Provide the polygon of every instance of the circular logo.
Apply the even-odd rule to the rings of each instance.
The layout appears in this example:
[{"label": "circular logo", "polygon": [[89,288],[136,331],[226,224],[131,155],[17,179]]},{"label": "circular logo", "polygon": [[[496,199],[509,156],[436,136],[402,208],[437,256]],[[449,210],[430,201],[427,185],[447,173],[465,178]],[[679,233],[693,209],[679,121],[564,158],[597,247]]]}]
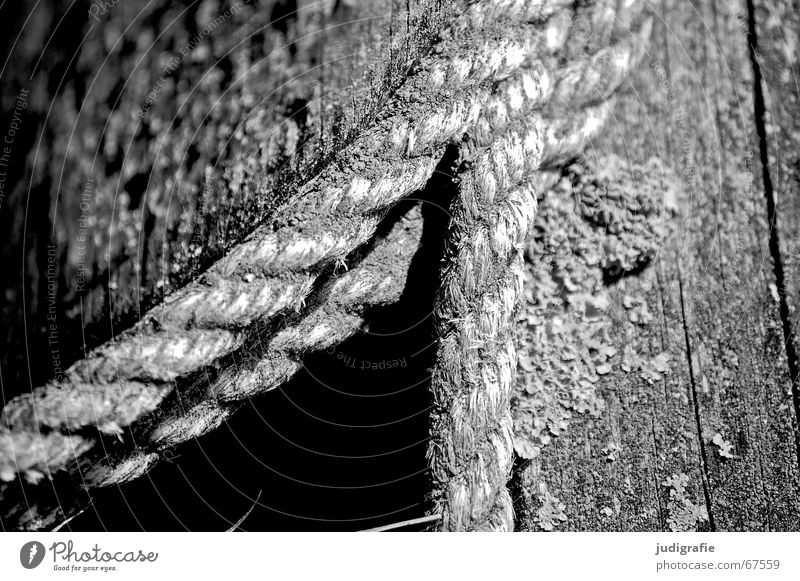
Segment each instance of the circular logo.
[{"label": "circular logo", "polygon": [[40,565],[45,556],[45,548],[43,544],[37,541],[32,541],[24,544],[20,551],[20,561],[23,567],[27,569],[33,569]]}]

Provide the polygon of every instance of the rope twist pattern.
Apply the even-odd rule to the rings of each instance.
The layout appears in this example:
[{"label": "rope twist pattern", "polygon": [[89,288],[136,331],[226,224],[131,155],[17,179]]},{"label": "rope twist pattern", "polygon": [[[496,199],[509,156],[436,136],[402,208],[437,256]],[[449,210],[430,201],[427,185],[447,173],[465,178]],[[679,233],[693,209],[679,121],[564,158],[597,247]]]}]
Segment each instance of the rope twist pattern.
[{"label": "rope twist pattern", "polygon": [[[302,355],[337,343],[358,331],[368,306],[396,301],[421,232],[419,216],[409,213],[377,241],[354,269],[325,283],[324,274],[345,263],[373,240],[380,223],[398,201],[426,185],[448,144],[461,142],[465,166],[448,236],[448,260],[435,310],[440,339],[432,386],[435,403],[429,454],[434,482],[434,504],[443,514],[442,527],[449,530],[510,530],[514,521],[506,486],[514,445],[508,398],[516,365],[512,326],[524,268],[520,249],[535,216],[535,188],[544,187],[546,171],[577,155],[601,128],[613,105],[612,95],[641,57],[650,24],[590,57],[560,67],[556,55],[565,45],[572,24],[567,0],[470,0],[433,50],[414,67],[407,81],[387,104],[374,124],[341,153],[341,163],[330,165],[303,186],[296,197],[269,223],[259,228],[199,278],[147,313],[139,323],[70,367],[61,383],[53,381],[7,403],[0,419],[0,480],[11,481],[21,472],[31,482],[65,469],[77,473],[86,487],[114,485],[141,476],[158,461],[163,451],[218,427],[245,399],[281,385],[300,368]],[[101,454],[87,427],[105,434],[131,433],[135,442]],[[196,379],[212,365],[216,369],[211,381]]]}]

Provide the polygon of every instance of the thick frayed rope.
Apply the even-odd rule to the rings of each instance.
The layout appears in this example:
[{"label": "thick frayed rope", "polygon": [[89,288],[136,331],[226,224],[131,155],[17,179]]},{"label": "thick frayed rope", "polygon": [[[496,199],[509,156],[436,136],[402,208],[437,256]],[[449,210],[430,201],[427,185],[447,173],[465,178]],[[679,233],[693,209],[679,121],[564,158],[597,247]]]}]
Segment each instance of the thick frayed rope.
[{"label": "thick frayed rope", "polygon": [[242,399],[279,387],[301,369],[303,355],[341,343],[362,328],[368,311],[376,307],[396,303],[402,294],[409,267],[419,245],[422,234],[422,220],[419,208],[415,207],[397,222],[386,237],[378,240],[369,254],[355,267],[331,281],[316,293],[318,298],[309,307],[309,313],[295,323],[287,325],[266,341],[259,355],[249,355],[250,350],[220,371],[215,379],[201,388],[198,392],[161,408],[161,417],[152,431],[144,430],[146,438],[138,449],[125,451],[94,465],[83,476],[88,486],[101,486],[120,483],[138,477],[151,467],[158,459],[158,452],[175,446],[193,437],[198,437],[219,426],[240,406]]},{"label": "thick frayed rope", "polygon": [[459,196],[453,205],[446,260],[435,308],[439,345],[431,384],[434,398],[429,456],[434,484],[434,510],[442,513],[441,527],[446,530],[512,530],[513,516],[506,486],[513,460],[513,429],[510,412],[511,387],[517,358],[514,347],[514,325],[519,296],[522,289],[523,262],[522,247],[536,214],[535,178],[544,158],[548,132],[540,116],[530,115],[468,163],[471,167],[461,178]]},{"label": "thick frayed rope", "polygon": [[[196,393],[188,393],[182,400],[172,401],[160,410],[155,429],[151,431],[149,426],[134,426],[133,440],[138,446],[121,446],[110,455],[97,458],[87,453],[71,471],[73,480],[89,487],[119,484],[140,477],[160,459],[162,453],[177,441],[186,441],[187,433],[197,436],[217,426],[242,404],[216,400],[211,394],[235,381],[243,387],[260,391],[277,387],[301,368],[300,359],[308,351],[319,350],[348,338],[363,327],[368,310],[397,302],[402,294],[409,268],[421,241],[423,224],[419,207],[414,207],[398,220],[386,235],[378,239],[369,253],[362,261],[342,275],[331,280],[318,291],[307,316],[282,328],[266,347],[263,357],[252,357],[232,362],[208,385],[204,384]],[[81,456],[74,451],[93,443],[74,436],[63,436],[58,431],[47,434],[32,434],[33,444],[37,446],[52,444],[49,440],[56,435],[60,436],[56,444],[72,461]],[[72,507],[39,505],[35,507],[37,523],[34,528],[40,528],[64,516],[61,511]],[[14,520],[20,528],[34,523],[27,507],[20,507],[20,513],[4,519],[4,524],[9,527]],[[32,479],[40,478],[41,474],[30,470],[25,475]],[[283,375],[275,375],[275,368],[283,368]],[[338,322],[334,330],[330,328],[333,321]]]},{"label": "thick frayed rope", "polygon": [[[432,417],[430,456],[434,486],[436,510],[442,513],[441,528],[454,531],[494,529],[511,530],[513,519],[506,484],[513,460],[513,429],[509,408],[511,388],[516,359],[513,341],[513,315],[521,287],[522,259],[521,249],[536,207],[532,183],[518,184],[494,173],[493,150],[475,159],[475,168],[463,176],[459,201],[454,205],[450,238],[452,260],[444,270],[435,312],[439,338],[437,362],[432,379],[435,410]],[[512,154],[537,159],[541,156],[542,139],[525,148],[518,139]]]},{"label": "thick frayed rope", "polygon": [[[556,165],[578,154],[601,126],[611,107],[603,98],[615,90],[636,59],[624,57],[636,44],[620,45],[614,79],[590,74],[598,60],[585,59],[570,66],[566,75],[556,69],[551,55],[562,47],[571,23],[563,1],[483,0],[472,4],[443,39],[387,105],[374,126],[342,153],[343,166],[330,166],[303,187],[297,199],[271,223],[259,229],[199,279],[147,314],[139,324],[70,368],[63,384],[53,382],[7,404],[0,419],[0,479],[10,480],[22,472],[31,482],[71,465],[89,487],[116,484],[142,475],[158,460],[162,451],[219,426],[244,399],[280,385],[299,369],[301,355],[339,342],[360,328],[366,306],[397,300],[400,276],[380,285],[380,263],[365,259],[359,269],[364,281],[345,275],[327,287],[330,309],[321,305],[315,284],[320,273],[344,260],[374,236],[377,225],[395,202],[426,184],[446,144],[459,140],[469,131],[481,149],[465,181],[477,201],[453,212],[467,219],[491,200],[506,200],[507,210],[516,212],[470,233],[465,229],[458,234],[487,256],[470,255],[475,269],[504,256],[513,264],[520,230],[529,219],[519,205],[531,196],[539,168]],[[500,488],[474,498],[480,518],[455,506],[445,528],[508,529],[510,504],[505,487],[508,441],[507,391],[475,388],[466,403],[474,413],[492,410],[502,427],[486,427],[492,447],[478,446],[486,458],[475,474],[459,475],[475,486],[484,481]],[[480,367],[482,373],[500,373],[512,363],[502,324],[513,304],[513,276],[505,281],[511,290],[494,290],[501,311],[480,311],[497,336],[505,358],[496,368]],[[137,448],[117,447],[110,456],[101,455],[86,426],[107,434],[120,434],[132,424]],[[556,93],[563,99],[578,83],[584,83],[579,104],[588,101],[600,103],[574,114],[546,107]],[[212,383],[195,381],[174,398],[176,385],[212,364],[216,369]],[[275,333],[273,321],[301,309],[304,313],[295,323]],[[493,20],[501,8],[522,21],[498,28]],[[464,500],[461,484],[447,485],[453,498]],[[467,295],[471,287],[464,287],[466,306],[485,298]],[[530,110],[543,108],[544,114],[521,121]],[[441,485],[454,474],[441,470]],[[252,348],[267,342],[267,351]]]},{"label": "thick frayed rope", "polygon": [[[480,153],[464,155],[467,169],[461,176],[459,193],[452,206],[446,258],[434,312],[440,341],[431,382],[434,399],[428,455],[433,480],[432,511],[441,514],[440,527],[450,531],[513,531],[513,505],[506,486],[513,462],[514,450],[510,398],[516,368],[515,323],[524,276],[523,244],[535,219],[536,189],[544,190],[554,175],[546,170],[576,156],[600,130],[612,108],[611,96],[641,57],[650,26],[647,21],[637,35],[569,67],[556,88],[559,109],[569,113],[567,122],[550,126],[531,111],[540,105],[544,91],[524,90],[525,72],[508,86],[517,86],[516,99],[494,98],[476,127],[474,143],[478,146],[490,145]],[[499,130],[507,130],[501,138],[492,140]],[[599,67],[605,74],[594,74]]]},{"label": "thick frayed rope", "polygon": [[[71,459],[70,448],[80,456],[88,446],[67,433],[92,425],[104,434],[119,434],[125,427],[155,411],[174,389],[176,381],[244,348],[250,327],[302,309],[321,270],[344,260],[356,248],[369,240],[388,209],[403,197],[424,186],[448,142],[459,139],[476,122],[490,94],[491,84],[506,78],[542,52],[558,50],[570,20],[555,17],[538,27],[504,27],[505,38],[480,14],[494,2],[486,0],[473,4],[468,16],[476,25],[470,37],[445,38],[387,105],[381,119],[342,154],[346,166],[332,165],[304,186],[296,201],[271,223],[260,228],[194,282],[170,296],[165,302],[147,313],[139,323],[69,368],[62,381],[53,381],[7,403],[0,421],[0,479],[11,480],[18,471],[29,471],[29,478],[58,471]],[[221,396],[231,401],[251,396],[253,389],[227,389]],[[51,437],[45,445],[30,436],[43,428],[65,434]],[[197,430],[189,430],[183,440],[193,437]]]}]

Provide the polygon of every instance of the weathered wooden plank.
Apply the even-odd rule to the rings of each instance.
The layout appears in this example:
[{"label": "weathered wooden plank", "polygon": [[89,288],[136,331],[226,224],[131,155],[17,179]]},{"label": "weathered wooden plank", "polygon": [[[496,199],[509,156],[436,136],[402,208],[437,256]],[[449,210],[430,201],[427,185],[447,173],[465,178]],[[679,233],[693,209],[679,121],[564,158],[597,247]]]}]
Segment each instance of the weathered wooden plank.
[{"label": "weathered wooden plank", "polygon": [[[746,67],[748,51],[741,18],[731,10],[704,8],[700,15],[714,24],[710,38],[720,49],[719,55],[725,62],[707,60],[709,78],[721,69],[726,78],[714,96],[714,86],[706,84],[706,93],[712,95],[709,108],[718,137],[704,132],[698,143],[706,155],[698,160],[707,173],[703,191],[720,191],[720,202],[705,202],[706,213],[715,215],[698,238],[698,247],[718,244],[718,260],[699,265],[705,290],[695,305],[698,320],[694,331],[699,372],[698,386],[709,385],[708,392],[699,394],[699,415],[707,448],[706,467],[710,482],[710,495],[717,528],[724,530],[751,530],[796,529],[800,518],[798,502],[797,425],[789,396],[791,367],[782,340],[780,306],[771,293],[778,276],[770,246],[769,207],[762,184],[752,187],[752,170],[756,170],[754,140],[758,133],[758,121],[753,112],[759,97],[753,93],[753,69]],[[737,457],[724,458],[727,453]]]},{"label": "weathered wooden plank", "polygon": [[[750,57],[762,78],[757,90],[764,96],[756,111],[763,125],[763,134],[760,138],[757,151],[761,167],[760,181],[773,200],[774,212],[773,227],[770,231],[773,259],[780,262],[779,277],[776,284],[784,336],[793,383],[793,403],[796,416],[800,418],[800,386],[797,382],[800,371],[800,343],[798,339],[798,307],[800,303],[800,179],[800,121],[797,116],[800,109],[800,67],[797,54],[800,20],[798,3],[787,0],[769,1],[747,1],[748,14],[752,14],[751,48]],[[800,439],[796,445],[800,456]]]},{"label": "weathered wooden plank", "polygon": [[[765,199],[762,187],[751,179],[761,170],[752,162],[757,137],[753,114],[752,69],[748,66],[747,41],[740,14],[745,8],[667,0],[654,8],[661,19],[655,29],[649,67],[642,66],[631,92],[617,107],[618,132],[608,134],[596,144],[598,150],[611,150],[639,164],[653,155],[678,171],[682,184],[679,213],[651,271],[617,283],[612,290],[613,343],[620,349],[630,349],[647,373],[655,370],[661,379],[623,371],[619,358],[597,386],[608,408],[599,420],[583,418],[543,450],[539,478],[529,469],[524,477],[529,485],[544,482],[549,492],[564,504],[565,528],[585,530],[697,529],[742,530],[798,529],[800,516],[795,417],[790,394],[790,381],[770,253]],[[631,326],[624,296],[643,298],[655,318],[648,326]],[[669,356],[665,372],[649,366],[662,351]],[[612,462],[607,457],[608,440],[621,447]]]}]

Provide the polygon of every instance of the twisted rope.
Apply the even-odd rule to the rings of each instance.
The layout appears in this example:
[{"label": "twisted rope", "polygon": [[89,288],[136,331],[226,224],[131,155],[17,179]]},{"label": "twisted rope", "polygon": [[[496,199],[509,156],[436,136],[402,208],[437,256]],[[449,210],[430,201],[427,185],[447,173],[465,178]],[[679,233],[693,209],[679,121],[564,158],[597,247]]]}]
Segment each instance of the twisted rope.
[{"label": "twisted rope", "polygon": [[[286,379],[301,367],[300,359],[308,350],[318,350],[346,339],[361,328],[370,309],[397,302],[402,294],[407,273],[422,237],[422,221],[419,207],[413,207],[394,223],[389,231],[378,239],[365,257],[341,276],[331,279],[316,292],[306,316],[284,326],[263,350],[263,356],[247,355],[232,362],[208,384],[204,381],[193,394],[191,389],[182,397],[170,400],[148,421],[132,426],[130,434],[135,447],[125,446],[108,454],[95,449],[69,459],[79,458],[79,464],[71,470],[73,479],[90,488],[123,483],[142,475],[156,463],[175,438],[184,442],[188,434],[200,435],[217,426],[243,404],[220,402],[207,394],[214,389],[234,382],[260,390],[263,381],[280,383],[274,375],[276,369],[283,369]],[[77,507],[39,504],[33,507],[16,507],[5,519],[5,526],[14,521],[17,528],[41,528],[53,523]],[[48,434],[31,434],[34,442],[40,438],[46,441]],[[70,497],[64,502],[74,502]]]},{"label": "twisted rope", "polygon": [[[209,383],[206,377],[194,394],[188,394],[163,406],[154,426],[145,425],[136,427],[144,441],[142,447],[132,450],[124,450],[112,457],[105,457],[86,471],[83,476],[89,486],[104,486],[128,481],[142,475],[159,459],[160,453],[193,437],[198,437],[219,426],[241,406],[243,399],[280,386],[302,368],[302,357],[309,352],[319,351],[342,342],[363,327],[367,313],[376,307],[395,303],[400,299],[411,262],[419,246],[422,234],[422,220],[419,208],[415,206],[398,220],[362,261],[345,273],[331,280],[317,292],[307,314],[264,340],[266,344],[259,350],[253,345],[220,371]],[[228,392],[236,393],[238,399],[232,400],[220,396]],[[257,331],[253,342],[259,341]]]},{"label": "twisted rope", "polygon": [[[552,127],[531,111],[541,104],[537,96],[519,99],[514,107],[489,108],[492,117],[478,122],[475,143],[464,146],[467,169],[461,176],[459,193],[452,206],[447,252],[434,312],[440,341],[431,386],[434,397],[428,455],[433,481],[433,512],[441,515],[441,529],[450,531],[513,530],[513,504],[506,486],[514,459],[514,440],[510,401],[516,367],[515,322],[524,280],[523,244],[536,215],[536,190],[545,189],[554,176],[546,170],[576,156],[601,128],[614,101],[609,98],[641,57],[651,24],[647,20],[636,34],[592,56],[586,69],[582,61],[567,67],[556,88],[556,107],[562,110],[584,107],[569,123]],[[507,131],[482,150],[468,151],[489,141],[499,127]]]},{"label": "twisted rope", "polygon": [[[533,216],[532,195],[539,171],[575,156],[601,127],[611,108],[609,97],[636,61],[637,42],[614,45],[611,59],[586,58],[559,72],[552,57],[565,43],[570,22],[565,0],[476,0],[455,21],[451,29],[387,105],[373,127],[342,152],[343,164],[330,166],[303,187],[299,196],[270,223],[260,228],[201,277],[148,313],[140,323],[69,368],[63,381],[53,381],[7,403],[0,426],[0,479],[10,481],[22,472],[30,482],[72,465],[88,487],[118,484],[145,474],[167,449],[219,426],[245,399],[281,385],[299,369],[301,355],[340,342],[360,328],[367,307],[397,300],[419,232],[405,218],[356,268],[318,290],[320,276],[368,242],[392,205],[428,181],[445,146],[470,131],[476,151],[465,156],[474,166],[463,178],[461,197],[454,208],[450,247],[456,265],[442,275],[448,297],[436,304],[443,339],[433,388],[439,414],[434,423],[433,468],[441,493],[445,529],[509,528],[511,508],[504,488],[512,451],[508,397],[514,354],[508,331],[519,287],[519,245]],[[486,331],[503,356],[496,362],[476,361],[456,375],[446,369],[458,351],[463,357],[477,348],[475,330]],[[119,436],[128,427],[135,444],[101,455],[88,427]],[[532,118],[529,112],[543,108],[554,98],[563,104],[592,105],[571,117],[555,106]],[[276,331],[276,321],[301,310],[294,322]],[[197,372],[215,366],[211,382]],[[608,74],[591,74],[602,65]],[[498,379],[478,381],[482,373]],[[497,26],[498,13],[509,19]],[[405,252],[396,252],[402,239]]]},{"label": "twisted rope", "polygon": [[[301,309],[321,271],[344,260],[347,255],[372,237],[379,222],[399,199],[422,187],[431,175],[445,145],[473,126],[490,93],[491,84],[509,76],[541,48],[564,38],[569,19],[554,17],[530,35],[523,26],[505,28],[503,38],[488,19],[495,0],[480,0],[453,27],[459,30],[468,19],[473,30],[467,40],[461,35],[443,39],[433,54],[424,59],[387,106],[375,125],[343,152],[344,166],[333,164],[304,186],[294,202],[271,223],[260,228],[195,281],[146,314],[140,322],[69,368],[61,381],[56,380],[12,400],[4,407],[0,429],[0,478],[7,481],[23,470],[32,479],[57,471],[92,447],[87,438],[68,433],[92,425],[105,434],[120,434],[123,428],[155,411],[176,386],[176,381],[242,349],[248,341],[248,330],[257,321],[262,326],[284,314]],[[513,2],[514,13],[524,18],[543,17],[549,13],[544,2]],[[225,401],[239,401],[252,395],[252,390],[237,390],[234,384],[216,388],[214,395]],[[269,381],[259,389],[264,392],[277,384]],[[183,439],[195,436],[198,430],[190,430]],[[44,430],[45,439],[34,436]]]}]

